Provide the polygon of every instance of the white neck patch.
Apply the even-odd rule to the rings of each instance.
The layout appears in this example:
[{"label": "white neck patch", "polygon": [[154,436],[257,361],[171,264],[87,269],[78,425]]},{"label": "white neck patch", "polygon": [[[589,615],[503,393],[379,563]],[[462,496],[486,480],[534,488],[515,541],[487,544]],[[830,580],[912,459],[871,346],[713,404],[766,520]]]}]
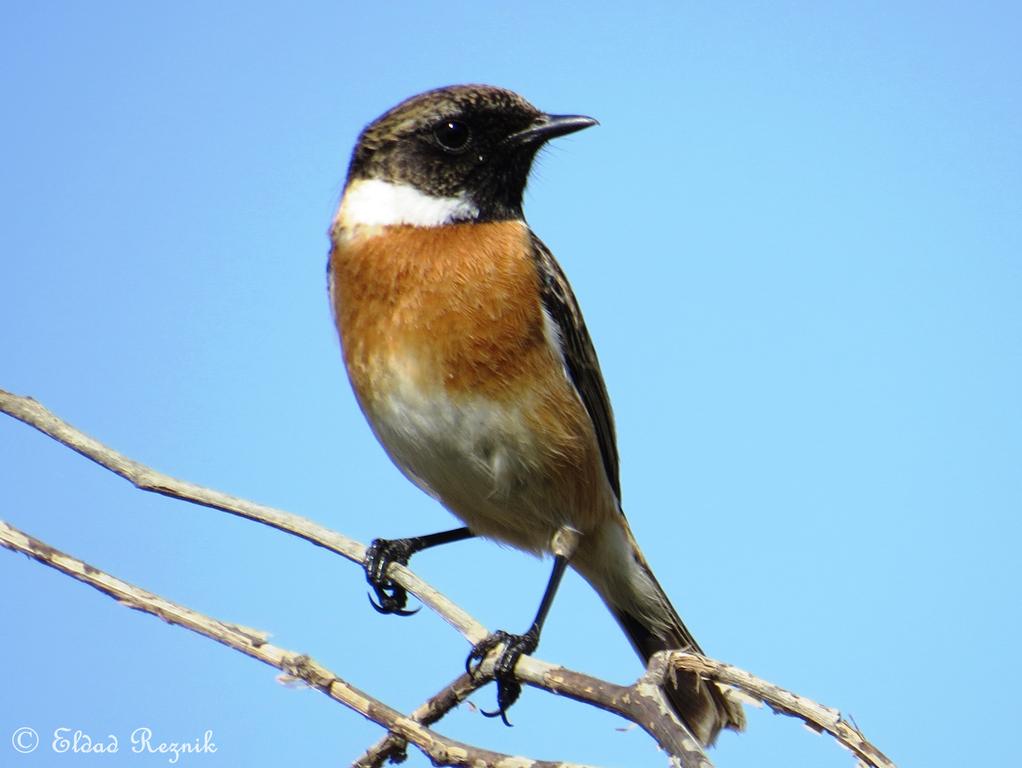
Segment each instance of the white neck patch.
[{"label": "white neck patch", "polygon": [[472,219],[478,215],[478,208],[464,197],[435,197],[421,191],[410,185],[393,183],[377,179],[354,181],[345,191],[336,219],[341,227],[404,225],[427,227],[440,226],[454,221]]}]

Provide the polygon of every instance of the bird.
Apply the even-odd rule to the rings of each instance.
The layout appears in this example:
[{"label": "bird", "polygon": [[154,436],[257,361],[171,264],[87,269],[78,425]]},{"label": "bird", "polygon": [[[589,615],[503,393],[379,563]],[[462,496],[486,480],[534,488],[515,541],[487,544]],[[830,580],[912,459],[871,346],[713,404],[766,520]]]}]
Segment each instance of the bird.
[{"label": "bird", "polygon": [[[455,85],[430,90],[404,100],[365,127],[354,146],[340,203],[330,228],[328,287],[346,370],[357,401],[379,443],[404,475],[464,523],[460,528],[423,536],[371,542],[364,565],[380,612],[406,614],[406,592],[387,577],[387,568],[426,548],[478,536],[539,555],[553,554],[553,569],[534,621],[525,633],[495,632],[473,648],[465,664],[473,674],[490,651],[502,647],[494,667],[498,709],[484,714],[503,718],[520,693],[513,666],[538,646],[540,632],[566,567],[572,567],[597,591],[642,659],[667,648],[702,652],[649,567],[623,514],[614,416],[595,350],[569,282],[549,249],[529,227],[523,213],[523,195],[536,153],[550,140],[597,125],[591,116],[544,113],[513,91],[488,85]],[[712,745],[722,729],[742,730],[744,713],[727,689],[684,670],[664,690],[675,713],[703,746]],[[567,534],[574,546],[555,546]]]}]

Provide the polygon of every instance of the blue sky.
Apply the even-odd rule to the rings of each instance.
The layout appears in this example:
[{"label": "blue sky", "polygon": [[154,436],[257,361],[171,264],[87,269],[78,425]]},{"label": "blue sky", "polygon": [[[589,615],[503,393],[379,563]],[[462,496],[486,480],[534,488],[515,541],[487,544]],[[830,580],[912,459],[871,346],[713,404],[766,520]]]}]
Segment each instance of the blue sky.
[{"label": "blue sky", "polygon": [[[596,11],[588,4],[523,3],[492,8],[454,0],[434,4],[20,3],[7,8],[0,34],[2,269],[0,276],[0,388],[33,396],[88,433],[165,472],[308,516],[362,540],[450,528],[450,516],[401,478],[372,439],[345,381],[325,295],[326,234],[354,141],[363,124],[408,95],[443,84],[481,81],[516,89],[544,110],[595,115],[602,126],[559,141],[539,159],[525,212],[572,279],[600,355],[618,421],[624,507],[657,574],[707,652],[846,712],[900,765],[1002,764],[1017,749],[1004,722],[1020,685],[1019,544],[1022,497],[1022,74],[1015,3],[664,3]],[[277,644],[309,653],[395,707],[410,709],[458,672],[468,646],[432,615],[388,619],[372,612],[356,568],[309,545],[220,513],[146,495],[16,422],[0,418],[2,518],[102,569],[211,615],[271,631]],[[109,600],[24,558],[0,552],[0,650],[7,662],[0,704],[0,763],[7,765],[165,765],[165,756],[15,755],[7,735],[20,726],[78,728],[99,738],[147,726],[165,741],[190,741],[212,728],[220,751],[181,760],[190,765],[346,765],[379,736],[378,729],[315,693],[278,686],[273,670]],[[497,750],[613,766],[664,765],[645,737],[610,717],[527,689],[508,730],[464,707],[439,730]],[[534,611],[549,565],[482,541],[422,555],[415,568],[493,628],[524,629]],[[538,656],[618,681],[632,680],[642,668],[591,590],[571,575],[557,598]],[[748,734],[723,737],[712,758],[724,766],[852,766],[850,755],[786,719],[751,710]]]}]

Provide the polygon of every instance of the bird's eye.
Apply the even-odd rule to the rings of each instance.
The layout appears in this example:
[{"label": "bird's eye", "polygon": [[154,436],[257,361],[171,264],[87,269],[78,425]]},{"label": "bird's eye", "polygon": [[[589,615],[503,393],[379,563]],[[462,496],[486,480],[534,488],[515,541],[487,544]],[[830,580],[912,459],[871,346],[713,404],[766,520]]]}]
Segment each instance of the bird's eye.
[{"label": "bird's eye", "polygon": [[435,139],[444,150],[451,152],[461,152],[467,147],[471,137],[471,132],[468,126],[463,122],[455,120],[447,120],[439,123],[434,127],[433,132]]}]

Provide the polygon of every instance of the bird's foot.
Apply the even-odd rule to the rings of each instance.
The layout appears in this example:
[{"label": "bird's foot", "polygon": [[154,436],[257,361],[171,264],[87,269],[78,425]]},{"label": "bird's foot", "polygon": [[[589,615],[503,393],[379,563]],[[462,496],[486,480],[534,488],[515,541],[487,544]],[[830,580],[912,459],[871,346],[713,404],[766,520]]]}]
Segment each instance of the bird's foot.
[{"label": "bird's foot", "polygon": [[407,565],[410,557],[416,550],[411,539],[398,539],[392,540],[374,539],[367,548],[363,564],[367,581],[375,593],[376,599],[371,594],[368,599],[378,613],[406,616],[416,613],[419,609],[409,610],[405,608],[407,601],[407,591],[386,575],[391,562]]},{"label": "bird's foot", "polygon": [[503,643],[504,647],[494,666],[493,676],[497,684],[497,710],[481,712],[488,717],[500,717],[506,726],[512,726],[507,717],[507,711],[517,700],[521,693],[521,685],[515,677],[514,669],[521,656],[533,653],[538,645],[538,632],[534,628],[523,634],[513,634],[500,630],[493,633],[475,645],[466,660],[466,670],[470,676],[475,676],[488,653],[497,646]]}]

